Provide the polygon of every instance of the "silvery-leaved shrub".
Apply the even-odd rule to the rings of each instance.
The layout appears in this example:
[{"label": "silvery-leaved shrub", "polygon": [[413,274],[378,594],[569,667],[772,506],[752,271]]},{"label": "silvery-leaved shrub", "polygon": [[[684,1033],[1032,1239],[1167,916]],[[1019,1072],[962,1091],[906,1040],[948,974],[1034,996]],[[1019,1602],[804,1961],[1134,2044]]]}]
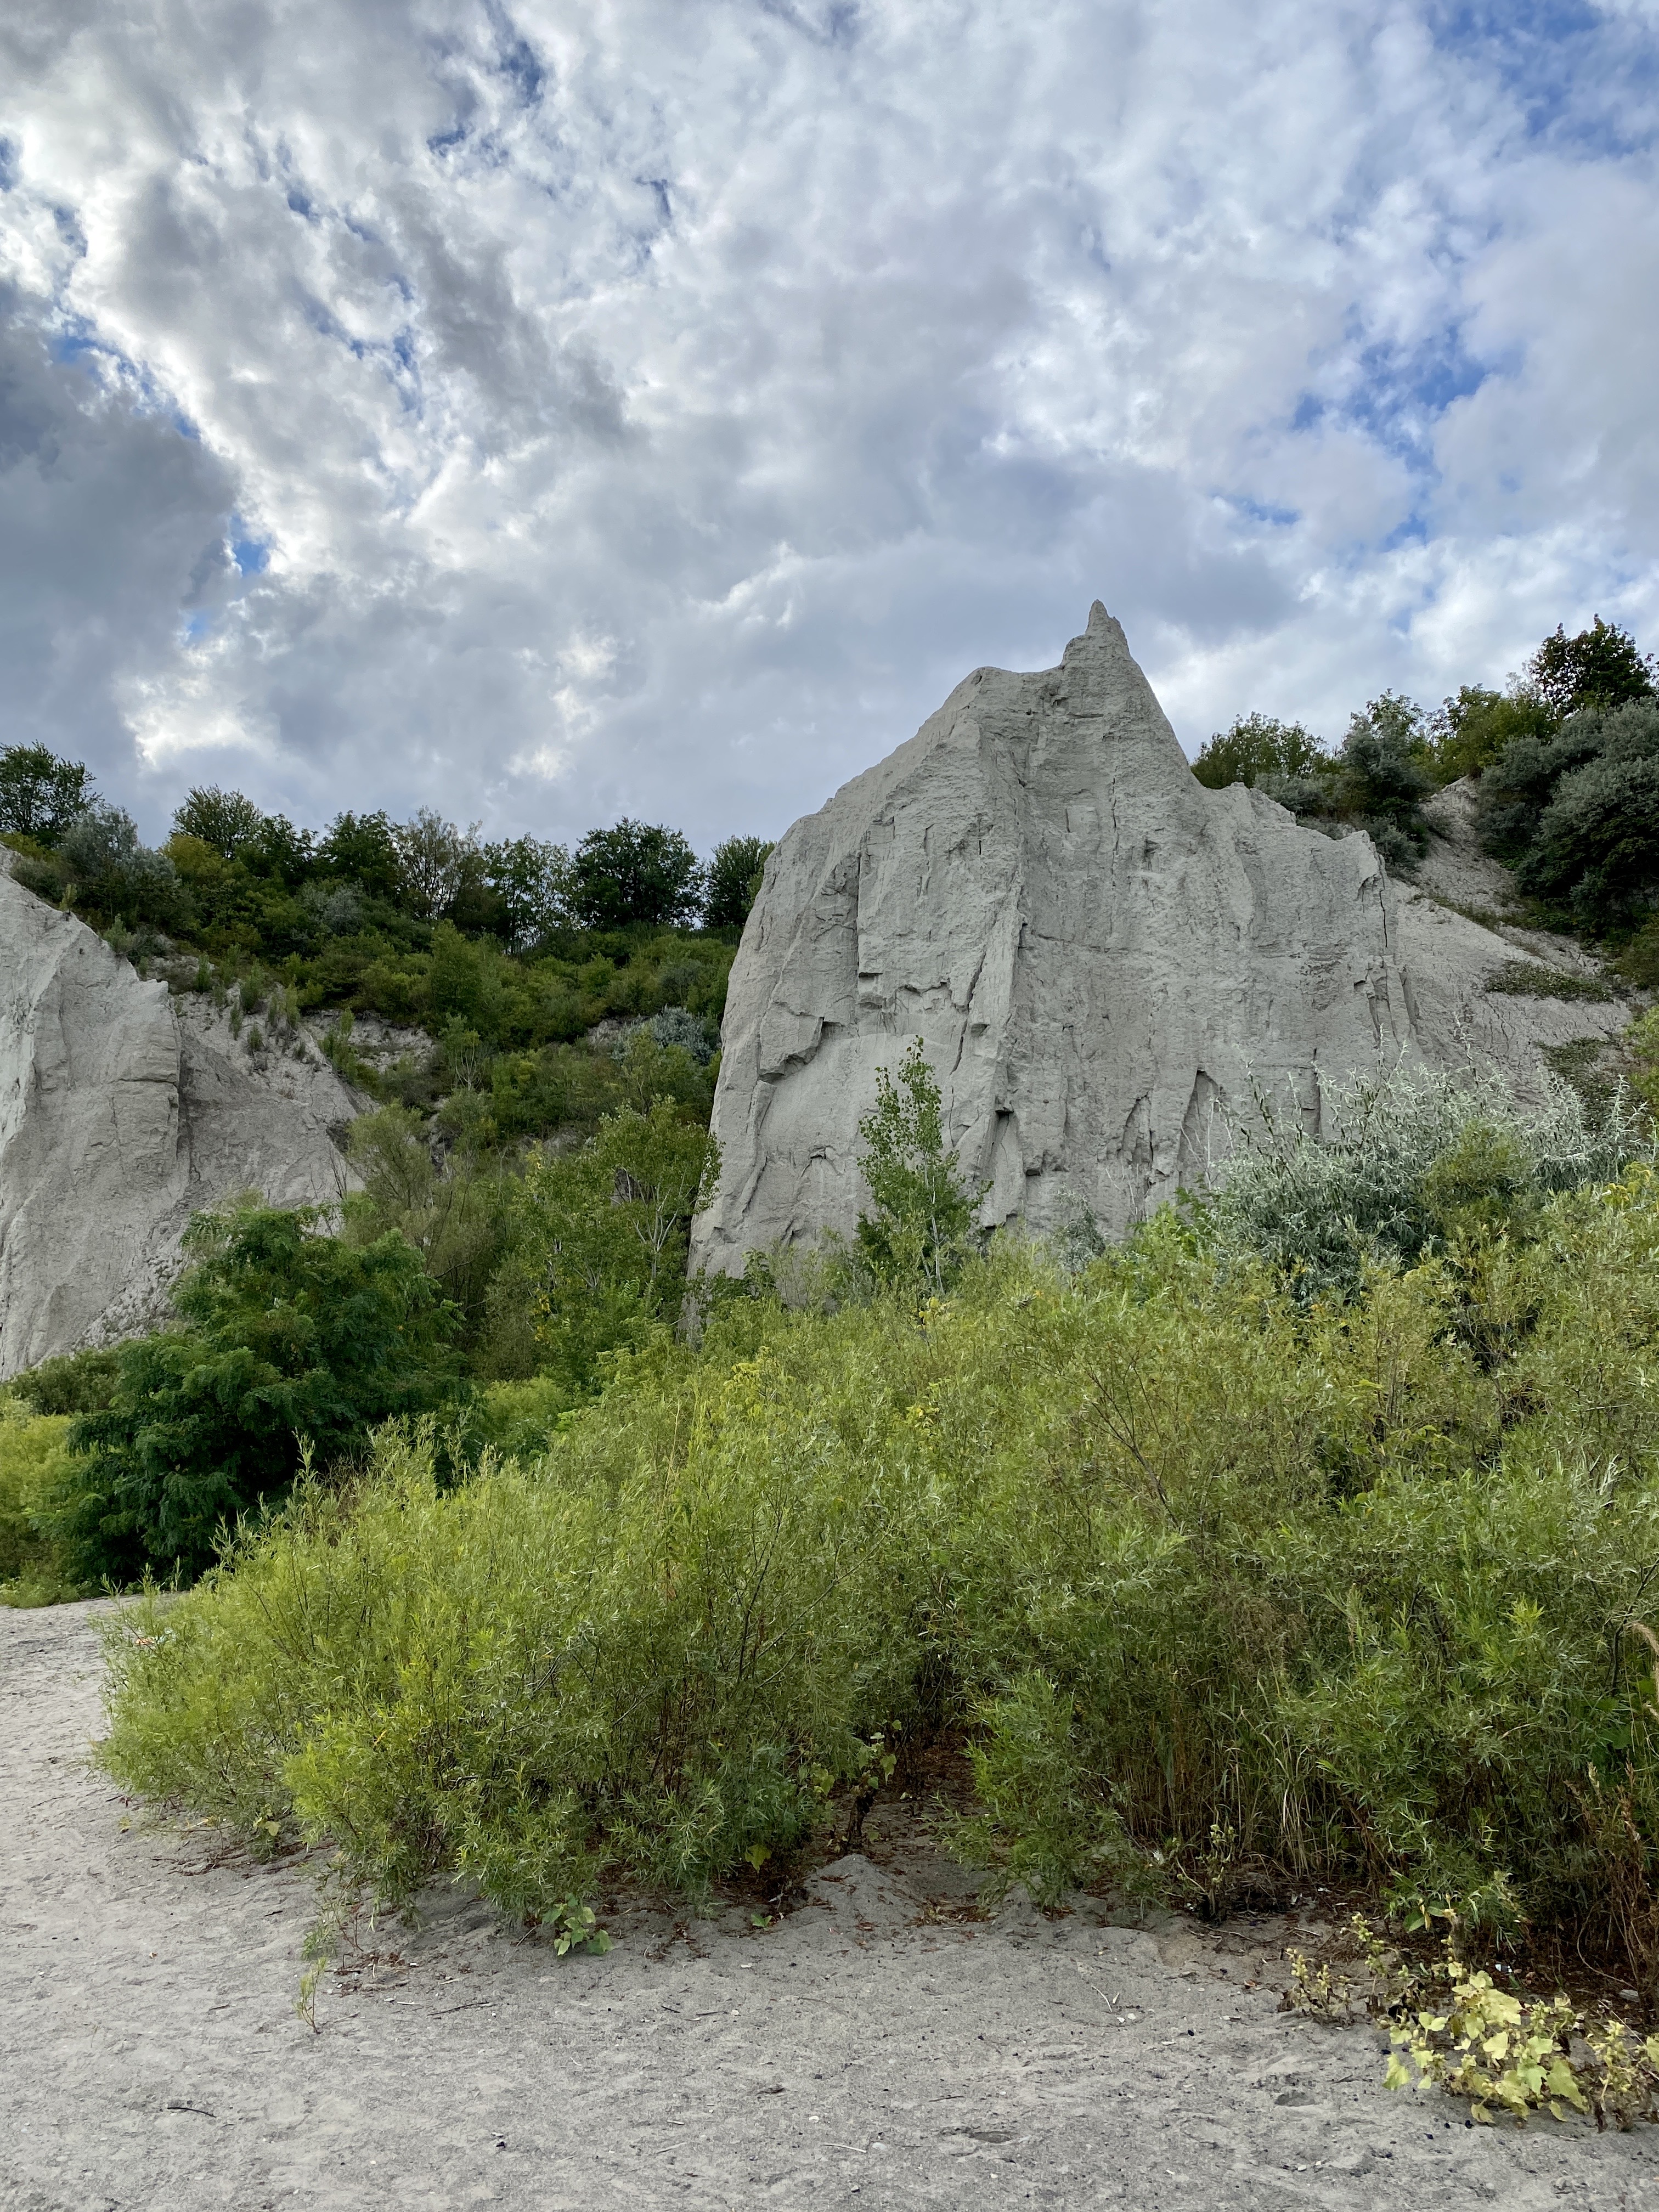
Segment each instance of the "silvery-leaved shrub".
[{"label": "silvery-leaved shrub", "polygon": [[664,1049],[677,1047],[686,1051],[699,1066],[707,1065],[716,1048],[702,1018],[681,1006],[666,1006],[649,1020],[647,1026],[653,1038]]},{"label": "silvery-leaved shrub", "polygon": [[1548,1195],[1615,1180],[1629,1164],[1656,1157],[1651,1124],[1621,1089],[1594,1119],[1577,1091],[1550,1079],[1543,1104],[1528,1107],[1491,1073],[1455,1077],[1399,1066],[1389,1072],[1356,1077],[1325,1092],[1317,1137],[1296,1113],[1258,1091],[1251,1113],[1231,1118],[1232,1153],[1221,1170],[1211,1217],[1222,1242],[1264,1260],[1304,1297],[1355,1291],[1369,1263],[1412,1264],[1462,1230],[1517,1223]]},{"label": "silvery-leaved shrub", "polygon": [[624,1024],[613,1036],[610,1048],[611,1058],[626,1061],[635,1039],[644,1036],[662,1050],[677,1048],[686,1053],[696,1066],[706,1067],[717,1048],[702,1018],[680,1006],[670,1006],[653,1016]]}]

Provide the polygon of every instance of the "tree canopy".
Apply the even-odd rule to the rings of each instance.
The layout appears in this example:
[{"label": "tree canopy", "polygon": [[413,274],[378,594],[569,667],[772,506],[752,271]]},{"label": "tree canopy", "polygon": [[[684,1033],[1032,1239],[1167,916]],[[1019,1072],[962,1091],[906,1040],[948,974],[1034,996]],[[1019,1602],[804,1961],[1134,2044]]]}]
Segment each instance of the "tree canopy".
[{"label": "tree canopy", "polygon": [[639,924],[659,927],[694,921],[701,915],[705,875],[687,839],[677,830],[623,818],[610,829],[590,830],[577,846],[571,871],[570,904],[576,921],[590,928],[614,928]]},{"label": "tree canopy", "polygon": [[1287,723],[1256,712],[1237,717],[1226,731],[1214,734],[1205,744],[1193,763],[1193,773],[1200,783],[1217,790],[1238,782],[1252,787],[1269,777],[1301,778],[1310,776],[1328,763],[1329,757],[1317,739],[1299,723]]},{"label": "tree canopy", "polygon": [[730,837],[716,846],[708,868],[706,923],[710,929],[742,928],[757,894],[765,861],[774,847],[770,842],[753,836]]},{"label": "tree canopy", "polygon": [[56,757],[44,744],[0,746],[0,832],[29,837],[42,844],[54,847],[71,823],[92,804],[96,793],[85,765]]},{"label": "tree canopy", "polygon": [[1590,628],[1568,638],[1562,625],[1543,641],[1529,664],[1530,687],[1559,721],[1587,707],[1607,710],[1654,696],[1652,661],[1640,653],[1632,635],[1619,626],[1605,623],[1598,613]]}]

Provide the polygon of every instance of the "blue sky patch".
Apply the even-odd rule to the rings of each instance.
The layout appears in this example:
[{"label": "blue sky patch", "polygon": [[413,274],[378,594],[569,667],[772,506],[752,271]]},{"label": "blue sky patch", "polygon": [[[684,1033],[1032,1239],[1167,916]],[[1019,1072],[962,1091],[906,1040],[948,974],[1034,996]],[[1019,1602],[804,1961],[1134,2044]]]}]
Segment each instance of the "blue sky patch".
[{"label": "blue sky patch", "polygon": [[245,577],[262,574],[268,568],[271,550],[270,543],[254,535],[240,516],[234,516],[231,521],[228,544],[231,558],[239,574]]},{"label": "blue sky patch", "polygon": [[1565,142],[1584,154],[1604,156],[1651,142],[1659,125],[1654,95],[1659,89],[1659,41],[1650,28],[1633,18],[1616,16],[1583,0],[1449,0],[1429,9],[1425,21],[1440,52],[1491,70],[1522,112],[1529,135]]}]

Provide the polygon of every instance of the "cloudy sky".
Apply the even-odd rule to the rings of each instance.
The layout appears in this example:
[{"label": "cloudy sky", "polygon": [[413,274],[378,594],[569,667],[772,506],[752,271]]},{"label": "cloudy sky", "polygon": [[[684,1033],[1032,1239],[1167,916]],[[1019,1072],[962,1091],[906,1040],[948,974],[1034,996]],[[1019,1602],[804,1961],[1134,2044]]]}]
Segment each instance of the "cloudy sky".
[{"label": "cloudy sky", "polygon": [[1328,736],[1385,685],[1432,701],[1462,680],[1502,681],[1547,629],[1602,612],[1659,647],[1659,0],[7,0],[0,39],[0,740],[38,738],[87,761],[154,836],[191,782],[228,781],[311,823],[363,804],[566,837],[623,811],[682,824],[702,850],[732,830],[774,833],[908,734],[972,665],[1049,665],[1099,595],[1121,619],[1189,751],[1243,708],[1299,716]]}]

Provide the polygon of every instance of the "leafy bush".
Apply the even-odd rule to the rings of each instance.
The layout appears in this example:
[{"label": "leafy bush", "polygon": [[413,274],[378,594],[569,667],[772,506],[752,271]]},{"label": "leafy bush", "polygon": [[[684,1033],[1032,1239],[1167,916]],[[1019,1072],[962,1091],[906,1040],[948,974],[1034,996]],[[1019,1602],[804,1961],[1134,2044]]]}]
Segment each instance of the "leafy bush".
[{"label": "leafy bush", "polygon": [[13,1378],[8,1388],[12,1395],[38,1414],[52,1416],[85,1413],[106,1409],[112,1401],[119,1374],[119,1349],[112,1346],[85,1349],[51,1358]]},{"label": "leafy bush", "polygon": [[35,1413],[16,1395],[0,1395],[0,1601],[15,1606],[47,1604],[80,1595],[75,1584],[65,1577],[61,1548],[50,1530],[49,1504],[69,1474],[68,1418]]},{"label": "leafy bush", "polygon": [[1558,716],[1536,693],[1516,683],[1504,694],[1480,686],[1462,686],[1455,696],[1447,698],[1433,718],[1429,734],[1434,772],[1441,783],[1462,777],[1478,778],[1520,738],[1546,743],[1557,726]]},{"label": "leafy bush", "polygon": [[1214,788],[1238,782],[1255,786],[1313,825],[1363,829],[1370,835],[1386,861],[1407,862],[1423,850],[1428,834],[1420,804],[1433,786],[1425,715],[1412,702],[1387,692],[1353,716],[1341,746],[1333,756],[1302,726],[1255,714],[1237,719],[1228,732],[1212,737],[1192,764],[1196,779]]},{"label": "leafy bush", "polygon": [[[659,1336],[527,1466],[485,1462],[470,1483],[441,1494],[422,1444],[384,1433],[371,1474],[349,1492],[304,1486],[282,1519],[177,1603],[143,1607],[116,1635],[108,1768],[127,1787],[194,1805],[258,1832],[276,1821],[339,1844],[352,1871],[396,1899],[443,1872],[463,1874],[511,1911],[545,1911],[610,1871],[685,1887],[795,1849],[835,1789],[855,1787],[888,1746],[966,1726],[984,1798],[974,1843],[1044,1895],[1139,1864],[1212,1906],[1320,1881],[1361,1882],[1450,1910],[1490,1896],[1651,1986],[1659,1972],[1659,1813],[1651,1682],[1626,1624],[1645,1617],[1659,1540],[1659,1182],[1634,1168],[1616,1186],[1541,1200],[1525,1221],[1476,1222],[1455,1254],[1371,1274],[1346,1303],[1300,1304],[1245,1255],[1167,1213],[1072,1280],[1016,1243],[968,1264],[949,1303],[878,1299],[825,1315],[738,1299],[713,1315],[700,1353]],[[1458,1324],[1475,1297],[1495,1323],[1482,1355]]]},{"label": "leafy bush", "polygon": [[669,1006],[652,1018],[647,1024],[652,1039],[664,1049],[678,1048],[685,1052],[700,1066],[706,1066],[717,1048],[704,1023],[684,1006]]},{"label": "leafy bush", "polygon": [[514,1240],[518,1178],[508,1172],[494,1172],[465,1144],[451,1154],[447,1173],[440,1175],[419,1118],[408,1109],[394,1104],[359,1118],[348,1132],[347,1152],[363,1179],[363,1188],[343,1200],[343,1234],[349,1245],[368,1250],[391,1233],[414,1249],[441,1296],[454,1310],[459,1342],[474,1340],[484,1323],[489,1290]]},{"label": "leafy bush", "polygon": [[1420,805],[1434,786],[1425,763],[1424,714],[1411,701],[1387,692],[1353,716],[1338,756],[1335,810],[1342,817],[1367,830],[1385,860],[1401,865],[1422,853],[1429,837]]},{"label": "leafy bush", "polygon": [[[683,1006],[668,1006],[656,1015],[626,1025],[612,1037],[609,1056],[626,1067],[635,1063],[648,1064],[651,1059],[647,1047],[653,1045],[663,1054],[674,1053],[698,1068],[707,1068],[717,1048],[706,1024]],[[680,1094],[681,1085],[665,1082],[661,1087]]]},{"label": "leafy bush", "polygon": [[1437,785],[1463,775],[1480,779],[1478,830],[1488,851],[1517,869],[1522,889],[1596,932],[1638,922],[1659,896],[1659,714],[1654,702],[1653,667],[1627,634],[1597,620],[1572,639],[1558,627],[1504,693],[1467,684],[1431,716],[1404,696],[1386,692],[1354,716],[1339,751],[1327,755],[1302,726],[1251,714],[1209,741],[1193,766],[1199,781],[1218,787],[1237,781],[1255,785],[1304,820],[1334,835],[1364,829],[1389,865],[1408,866],[1426,850],[1430,832],[1422,802]]},{"label": "leafy bush", "polygon": [[180,925],[186,913],[173,860],[165,854],[143,847],[131,816],[113,805],[96,800],[76,815],[58,840],[58,851],[65,872],[79,885],[101,915],[129,922],[146,921],[165,927]]},{"label": "leafy bush", "polygon": [[1594,1121],[1577,1091],[1560,1083],[1542,1110],[1524,1110],[1497,1079],[1461,1083],[1400,1067],[1389,1075],[1353,1080],[1325,1094],[1319,1137],[1265,1096],[1257,1096],[1254,1117],[1234,1124],[1235,1151],[1224,1172],[1213,1217],[1222,1239],[1264,1260],[1301,1299],[1352,1294],[1377,1263],[1409,1265],[1473,1226],[1526,1215],[1550,1194],[1618,1176],[1631,1163],[1655,1158],[1651,1127],[1622,1097]]},{"label": "leafy bush", "polygon": [[1481,778],[1477,825],[1486,848],[1515,866],[1519,887],[1594,931],[1638,923],[1659,899],[1659,704],[1645,697],[1610,708],[1594,703],[1582,708],[1549,735],[1517,737]]},{"label": "leafy bush", "polygon": [[1601,748],[1601,718],[1589,714],[1544,736],[1522,735],[1515,739],[1480,779],[1476,824],[1483,845],[1496,857],[1511,864],[1525,855],[1561,778],[1596,758]]},{"label": "leafy bush", "polygon": [[[428,1454],[388,1437],[378,1447],[376,1480],[352,1503],[312,1486],[203,1604],[189,1598],[167,1615],[162,1669],[135,1643],[116,1648],[125,1709],[105,1757],[159,1795],[180,1795],[250,1826],[274,1813],[333,1838],[353,1870],[400,1899],[445,1868],[471,1875],[509,1911],[541,1913],[592,1883],[602,1862],[690,1893],[748,1856],[785,1851],[810,1828],[817,1785],[859,1764],[847,1717],[859,1699],[860,1594],[872,1577],[852,1546],[853,1528],[806,1466],[793,1472],[767,1454],[769,1377],[735,1375],[713,1401],[696,1471],[673,1472],[667,1436],[647,1455],[599,1453],[556,1489],[515,1468],[490,1468],[447,1500],[434,1489]],[[209,1674],[228,1632],[241,1654],[228,1673]],[[297,1674],[276,1654],[296,1634]],[[323,1675],[338,1667],[336,1691],[319,1703]],[[387,1580],[390,1544],[406,1564]]]},{"label": "leafy bush", "polygon": [[[1392,2029],[1388,2086],[1406,2090],[1436,2086],[1470,2100],[1473,2118],[1490,2124],[1495,2107],[1521,2121],[1532,2111],[1547,2110],[1559,2121],[1570,2107],[1586,2115],[1592,2109],[1571,2056],[1573,2039],[1583,2024],[1565,1996],[1529,2002],[1494,1984],[1491,1976],[1452,1957],[1439,1965],[1440,1988],[1431,1982],[1418,1993],[1422,2001],[1413,2016]],[[1650,2107],[1659,2073],[1659,2037],[1630,2051],[1620,2027],[1611,2026],[1619,2047],[1614,2065],[1603,2064],[1604,2074],[1615,2075],[1620,2060],[1634,2063],[1632,2084],[1640,2107]]]},{"label": "leafy bush", "polygon": [[185,1236],[191,1264],[172,1294],[181,1328],[123,1346],[108,1407],[81,1415],[71,1430],[72,1471],[55,1506],[55,1522],[72,1580],[128,1583],[146,1573],[189,1577],[211,1563],[222,1527],[282,1498],[310,1449],[329,1463],[360,1449],[373,1424],[444,1403],[458,1387],[446,1351],[456,1322],[410,1243],[393,1231],[359,1248],[322,1234],[319,1209],[283,1210],[255,1206],[223,1216],[198,1216]]},{"label": "leafy bush", "polygon": [[659,1097],[642,1109],[629,1106],[602,1120],[596,1135],[578,1152],[536,1164],[527,1177],[520,1265],[503,1277],[503,1291],[532,1307],[544,1365],[576,1397],[593,1386],[603,1358],[623,1346],[640,1347],[678,1321],[685,1290],[686,1256],[691,1215],[708,1200],[718,1168],[718,1149],[705,1129],[687,1121],[671,1098]]},{"label": "leafy bush", "polygon": [[1549,802],[1516,870],[1521,889],[1542,898],[1569,902],[1581,921],[1595,927],[1638,918],[1659,901],[1659,706],[1647,702],[1626,706],[1606,716],[1586,718],[1583,744],[1595,739],[1595,756],[1556,778]]}]

